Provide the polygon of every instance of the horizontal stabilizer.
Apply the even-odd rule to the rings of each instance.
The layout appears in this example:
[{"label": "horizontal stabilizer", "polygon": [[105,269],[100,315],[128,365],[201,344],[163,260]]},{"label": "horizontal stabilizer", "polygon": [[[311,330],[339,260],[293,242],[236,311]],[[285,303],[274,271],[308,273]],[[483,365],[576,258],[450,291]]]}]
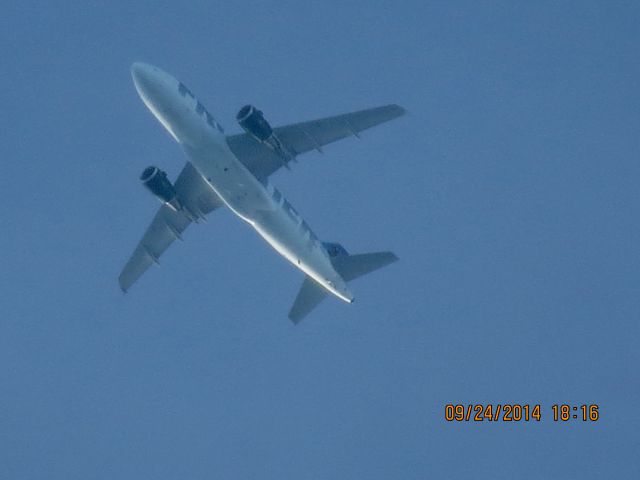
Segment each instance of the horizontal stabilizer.
[{"label": "horizontal stabilizer", "polygon": [[305,275],[305,279],[299,292],[289,313],[289,317],[294,323],[298,323],[308,314],[326,297],[328,292],[310,277]]},{"label": "horizontal stabilizer", "polygon": [[347,282],[381,268],[398,260],[398,258],[393,252],[378,252],[374,253],[370,253],[342,256],[337,257],[332,261],[336,270],[342,277]]},{"label": "horizontal stabilizer", "polygon": [[[354,255],[341,254],[331,259],[336,270],[342,277],[345,281],[349,281],[379,269],[398,260],[398,258],[393,252],[377,252]],[[294,323],[298,323],[314,309],[320,304],[323,299],[327,297],[328,291],[307,275],[289,313],[289,317]]]}]

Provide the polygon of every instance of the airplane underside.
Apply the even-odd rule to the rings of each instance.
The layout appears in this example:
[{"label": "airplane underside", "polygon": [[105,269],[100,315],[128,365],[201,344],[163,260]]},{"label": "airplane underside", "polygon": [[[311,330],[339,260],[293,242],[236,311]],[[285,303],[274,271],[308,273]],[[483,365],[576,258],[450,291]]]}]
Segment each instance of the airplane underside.
[{"label": "airplane underside", "polygon": [[135,86],[145,105],[183,148],[190,161],[173,185],[167,178],[166,174],[156,167],[145,168],[140,180],[163,204],[146,233],[118,278],[121,288],[126,291],[166,249],[192,223],[202,221],[209,212],[224,206],[250,225],[280,254],[305,274],[305,279],[289,315],[296,324],[330,293],[348,303],[353,302],[353,296],[347,286],[347,282],[396,261],[397,257],[391,251],[350,256],[340,244],[323,243],[280,192],[269,183],[268,176],[282,166],[289,168],[288,163],[299,155],[311,150],[321,151],[323,145],[348,136],[358,136],[359,131],[400,116],[405,111],[395,104],[294,125],[272,128],[259,110],[250,105],[243,107],[236,117],[245,134],[225,136],[222,128],[185,85],[156,67],[143,64],[133,64],[132,71]]}]

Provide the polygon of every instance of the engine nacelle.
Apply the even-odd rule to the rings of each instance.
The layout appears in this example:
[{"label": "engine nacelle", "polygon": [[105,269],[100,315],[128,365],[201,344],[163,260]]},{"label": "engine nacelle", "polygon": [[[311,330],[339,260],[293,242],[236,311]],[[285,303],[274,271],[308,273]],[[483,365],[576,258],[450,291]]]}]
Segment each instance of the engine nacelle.
[{"label": "engine nacelle", "polygon": [[264,117],[262,112],[251,105],[246,105],[241,108],[236,117],[237,121],[244,130],[260,142],[265,142],[272,136],[273,130],[270,125]]},{"label": "engine nacelle", "polygon": [[177,193],[174,187],[168,179],[165,172],[154,166],[149,166],[141,174],[140,179],[145,187],[161,201],[176,210],[180,210],[180,204],[177,198]]},{"label": "engine nacelle", "polygon": [[276,135],[270,125],[264,117],[261,111],[251,105],[246,105],[241,108],[236,117],[241,127],[251,136],[257,141],[270,148],[279,156],[282,161],[283,166],[289,169],[288,162],[295,158],[295,152],[292,152],[288,147],[284,145]]}]

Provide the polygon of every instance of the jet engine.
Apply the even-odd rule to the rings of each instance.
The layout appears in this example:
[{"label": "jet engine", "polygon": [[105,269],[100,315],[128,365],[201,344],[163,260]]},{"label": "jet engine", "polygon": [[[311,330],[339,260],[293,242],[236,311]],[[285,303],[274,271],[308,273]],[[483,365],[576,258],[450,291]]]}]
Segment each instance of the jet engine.
[{"label": "jet engine", "polygon": [[261,143],[266,141],[273,135],[273,131],[270,125],[264,117],[262,111],[258,110],[253,105],[246,105],[241,108],[236,117],[241,127],[249,134]]},{"label": "jet engine", "polygon": [[275,133],[270,125],[264,117],[262,111],[251,105],[246,105],[240,109],[236,117],[237,121],[244,130],[257,141],[272,149],[280,158],[285,167],[289,168],[287,163],[295,157],[290,150],[285,147]]},{"label": "jet engine", "polygon": [[161,201],[177,211],[181,208],[180,204],[177,198],[177,193],[174,187],[168,179],[166,172],[165,172],[154,166],[149,166],[141,174],[140,179],[145,187]]}]

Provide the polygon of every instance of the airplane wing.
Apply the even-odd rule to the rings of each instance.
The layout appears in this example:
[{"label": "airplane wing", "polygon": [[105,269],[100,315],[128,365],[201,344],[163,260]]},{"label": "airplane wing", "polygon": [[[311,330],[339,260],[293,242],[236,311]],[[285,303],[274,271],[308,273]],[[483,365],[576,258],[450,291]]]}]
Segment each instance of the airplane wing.
[{"label": "airplane wing", "polygon": [[[295,156],[314,150],[322,151],[323,146],[349,136],[358,136],[359,132],[403,115],[406,111],[401,107],[393,104],[300,123],[292,124],[274,128],[274,133]],[[248,134],[244,133],[226,137],[229,146],[239,160],[243,162],[250,171],[259,178],[266,178],[280,168],[283,164],[282,158],[268,147],[260,143]]]},{"label": "airplane wing", "polygon": [[204,219],[205,215],[223,205],[223,203],[202,177],[188,161],[174,184],[179,199],[185,210],[176,211],[166,205],[161,206],[121,273],[119,277],[119,283],[122,290],[126,292],[145,271],[154,263],[158,263],[158,259],[171,244],[177,239],[181,239],[181,235],[191,223],[193,219]]}]

